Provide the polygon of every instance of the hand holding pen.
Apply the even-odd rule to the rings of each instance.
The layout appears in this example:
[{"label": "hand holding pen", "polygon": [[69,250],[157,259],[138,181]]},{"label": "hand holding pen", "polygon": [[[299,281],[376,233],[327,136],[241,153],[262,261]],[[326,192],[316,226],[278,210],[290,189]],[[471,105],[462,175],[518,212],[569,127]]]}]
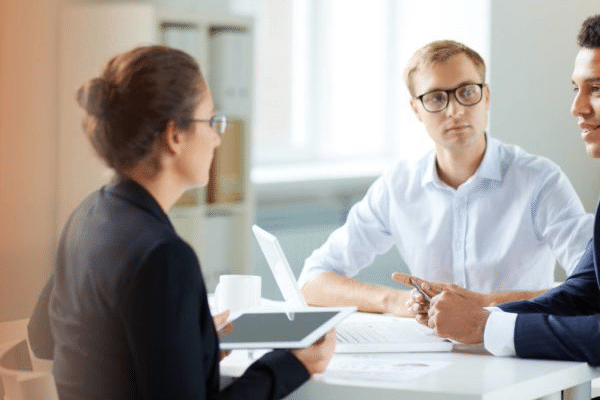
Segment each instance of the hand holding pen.
[{"label": "hand holding pen", "polygon": [[392,274],[392,279],[404,285],[413,287],[414,289],[411,296],[406,304],[407,307],[411,313],[418,316],[420,314],[427,314],[430,302],[433,297],[443,291],[444,287],[441,285],[425,281],[425,280],[403,273],[396,272]]},{"label": "hand holding pen", "polygon": [[392,279],[407,286],[412,286],[414,289],[410,298],[407,302],[407,306],[415,315],[418,322],[432,329],[434,333],[440,336],[460,341],[466,343],[480,343],[483,339],[483,332],[489,313],[482,303],[482,294],[465,289],[454,284],[436,282],[432,283],[410,275],[396,272],[392,274]]},{"label": "hand holding pen", "polygon": [[414,277],[410,277],[410,282],[413,287],[428,301],[430,302],[431,300],[431,296],[427,293],[425,291],[417,281]]},{"label": "hand holding pen", "polygon": [[412,286],[416,291],[422,295],[425,300],[430,301],[432,297],[440,293],[444,290],[444,284],[429,282],[420,278],[418,278],[408,274],[398,272],[394,272],[391,277],[395,281],[408,286]]}]

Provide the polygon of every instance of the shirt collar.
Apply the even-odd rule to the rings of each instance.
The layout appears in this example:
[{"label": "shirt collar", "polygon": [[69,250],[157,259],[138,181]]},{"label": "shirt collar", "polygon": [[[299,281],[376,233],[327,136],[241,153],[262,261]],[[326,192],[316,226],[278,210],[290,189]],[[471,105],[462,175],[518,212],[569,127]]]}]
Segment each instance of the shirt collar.
[{"label": "shirt collar", "polygon": [[[499,181],[502,179],[501,164],[498,141],[486,133],[486,150],[483,158],[477,170],[474,175],[474,178],[479,179],[487,179]],[[431,183],[446,186],[441,180],[437,172],[436,163],[435,150],[431,150],[424,158],[426,165],[422,181],[422,185],[424,186]]]},{"label": "shirt collar", "polygon": [[173,229],[172,225],[167,215],[154,198],[143,186],[131,179],[123,176],[118,176],[105,186],[106,191],[114,195],[138,206],[156,217],[162,222],[169,225]]},{"label": "shirt collar", "polygon": [[481,179],[487,179],[499,181],[502,179],[502,171],[499,147],[498,141],[486,133],[486,151],[479,167],[474,175]]},{"label": "shirt collar", "polygon": [[439,177],[437,173],[436,164],[435,149],[433,149],[425,156],[422,162],[425,162],[426,167],[423,175],[422,184],[424,186],[431,183],[439,183],[440,181]]}]

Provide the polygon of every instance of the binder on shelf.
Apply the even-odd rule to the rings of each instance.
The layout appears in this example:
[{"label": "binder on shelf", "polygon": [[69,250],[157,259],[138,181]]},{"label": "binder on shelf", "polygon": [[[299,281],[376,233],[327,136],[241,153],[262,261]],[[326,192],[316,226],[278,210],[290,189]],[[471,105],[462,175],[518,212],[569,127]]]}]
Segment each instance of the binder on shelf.
[{"label": "binder on shelf", "polygon": [[211,85],[215,107],[230,116],[247,117],[250,113],[251,104],[250,95],[250,86],[252,70],[252,38],[247,32],[242,30],[222,29],[211,32],[211,41],[209,53],[211,62],[211,67],[209,80]]},{"label": "binder on shelf", "polygon": [[244,185],[244,127],[241,120],[234,119],[228,121],[228,127],[226,133],[223,135],[221,144],[216,150],[210,170],[210,176],[208,184],[206,188],[206,203],[211,204],[240,203],[245,200]]}]

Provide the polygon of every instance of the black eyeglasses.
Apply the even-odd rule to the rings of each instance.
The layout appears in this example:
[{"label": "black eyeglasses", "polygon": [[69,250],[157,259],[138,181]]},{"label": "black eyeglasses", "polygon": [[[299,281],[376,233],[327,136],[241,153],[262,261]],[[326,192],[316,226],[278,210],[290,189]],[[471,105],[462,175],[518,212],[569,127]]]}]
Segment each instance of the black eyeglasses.
[{"label": "black eyeglasses", "polygon": [[224,135],[226,131],[227,127],[227,118],[224,116],[213,116],[209,119],[191,119],[190,122],[199,122],[208,123],[211,129],[212,129],[220,135]]},{"label": "black eyeglasses", "polygon": [[445,90],[437,90],[431,91],[416,97],[416,98],[420,100],[426,111],[434,113],[439,112],[447,108],[451,94],[453,94],[458,103],[464,106],[472,106],[477,104],[481,101],[483,92],[484,83],[469,83],[457,87],[453,89]]}]

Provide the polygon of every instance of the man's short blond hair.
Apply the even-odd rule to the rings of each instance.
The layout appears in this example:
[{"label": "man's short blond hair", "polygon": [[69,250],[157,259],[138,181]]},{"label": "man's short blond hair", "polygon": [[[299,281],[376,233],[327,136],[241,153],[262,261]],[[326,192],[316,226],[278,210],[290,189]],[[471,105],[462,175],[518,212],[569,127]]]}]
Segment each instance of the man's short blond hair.
[{"label": "man's short blond hair", "polygon": [[450,58],[459,54],[464,54],[472,61],[480,75],[483,83],[485,79],[486,66],[483,58],[475,51],[462,43],[451,40],[438,40],[425,45],[416,51],[409,61],[404,73],[404,79],[408,89],[412,97],[416,97],[417,95],[414,90],[413,78],[415,73],[424,67],[431,66],[437,63],[445,62]]}]

